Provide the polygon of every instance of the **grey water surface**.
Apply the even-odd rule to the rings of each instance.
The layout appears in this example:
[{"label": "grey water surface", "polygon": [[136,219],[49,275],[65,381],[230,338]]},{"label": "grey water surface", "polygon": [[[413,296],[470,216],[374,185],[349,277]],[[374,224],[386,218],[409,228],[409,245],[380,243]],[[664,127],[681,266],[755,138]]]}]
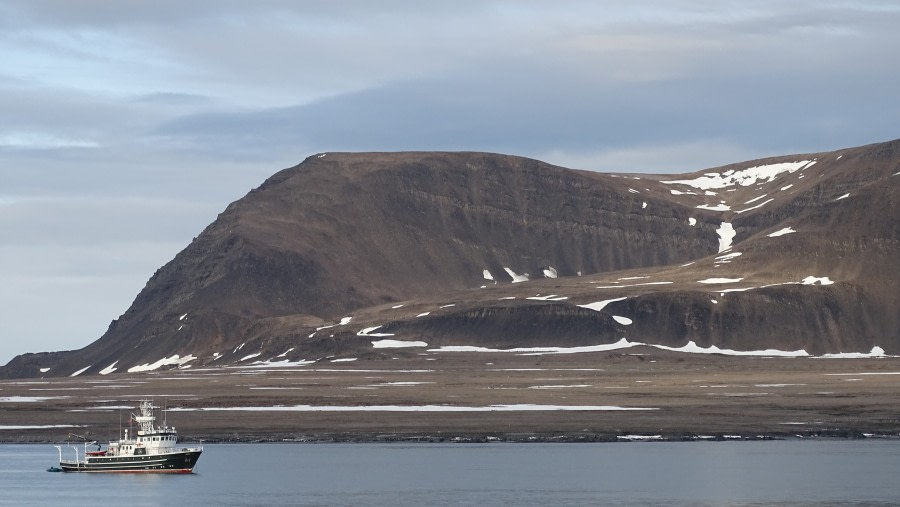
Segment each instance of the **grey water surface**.
[{"label": "grey water surface", "polygon": [[580,444],[509,444],[207,444],[194,473],[189,475],[48,473],[46,469],[57,462],[57,453],[51,444],[0,445],[0,505],[31,506],[60,505],[72,506],[113,504],[133,506],[208,505],[231,506],[256,505],[388,506],[441,505],[516,506],[527,505],[738,506],[831,505],[879,506],[900,504],[900,440],[795,441],[742,442],[647,442]]}]

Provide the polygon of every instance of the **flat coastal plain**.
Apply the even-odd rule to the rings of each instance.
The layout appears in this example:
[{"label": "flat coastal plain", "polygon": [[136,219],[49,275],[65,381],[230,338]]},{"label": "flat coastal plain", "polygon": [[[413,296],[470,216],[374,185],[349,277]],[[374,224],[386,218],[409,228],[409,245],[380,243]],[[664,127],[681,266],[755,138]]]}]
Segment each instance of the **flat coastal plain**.
[{"label": "flat coastal plain", "polygon": [[900,358],[847,359],[738,357],[673,352],[638,346],[625,353],[533,354],[458,352],[423,355],[400,354],[394,359],[326,359],[314,363],[176,370],[141,373],[0,381],[0,442],[62,442],[70,432],[102,441],[116,438],[128,422],[137,400],[151,398],[156,406],[167,408],[166,421],[177,429],[182,440],[227,441],[383,441],[406,440],[445,441],[585,441],[829,437],[900,437]]}]

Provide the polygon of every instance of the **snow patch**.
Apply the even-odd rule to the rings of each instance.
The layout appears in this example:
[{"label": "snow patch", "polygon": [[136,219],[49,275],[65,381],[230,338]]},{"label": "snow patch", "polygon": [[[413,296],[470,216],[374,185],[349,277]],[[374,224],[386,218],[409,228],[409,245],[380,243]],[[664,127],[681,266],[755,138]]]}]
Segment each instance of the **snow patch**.
[{"label": "snow patch", "polygon": [[280,361],[273,361],[269,360],[263,361],[256,361],[248,365],[241,365],[240,369],[248,369],[279,368],[301,366],[306,366],[310,364],[313,364],[317,361],[311,360],[303,360],[293,361],[285,359]]},{"label": "snow patch", "polygon": [[473,352],[514,353],[530,355],[583,353],[590,352],[604,352],[641,346],[647,346],[675,352],[705,354],[716,354],[736,356],[777,357],[808,357],[809,355],[805,350],[785,351],[774,349],[743,351],[727,349],[721,349],[715,346],[705,347],[698,346],[693,340],[680,347],[674,347],[638,342],[630,342],[625,337],[614,343],[590,346],[570,347],[543,347],[500,349],[493,349],[471,346],[443,346],[437,349],[428,349],[434,352]]},{"label": "snow patch", "polygon": [[483,278],[486,280],[494,281],[494,279],[492,275],[489,270],[485,269],[484,271],[483,269]]},{"label": "snow patch", "polygon": [[525,282],[529,280],[528,274],[518,275],[508,267],[504,267],[504,269],[509,275],[512,279],[512,283],[518,283]]},{"label": "snow patch", "polygon": [[694,179],[686,180],[660,181],[665,184],[680,184],[704,190],[729,187],[735,185],[748,186],[761,182],[772,182],[780,174],[785,172],[792,173],[802,168],[809,168],[815,161],[804,160],[797,162],[778,163],[756,166],[740,170],[730,170],[720,173],[707,173],[703,176]]},{"label": "snow patch", "polygon": [[[640,286],[661,285],[673,284],[675,282],[667,281],[659,281],[657,282],[647,282],[632,284],[627,284],[608,286],[600,286],[594,287],[597,289],[604,289],[634,287]],[[618,283],[617,281],[612,283]]]},{"label": "snow patch", "polygon": [[243,357],[238,361],[241,362],[258,357],[261,355],[261,351],[256,353],[250,354]]},{"label": "snow patch", "polygon": [[163,366],[176,365],[180,367],[186,363],[196,359],[192,354],[182,357],[176,354],[167,358],[165,357],[153,363],[146,363],[142,365],[133,366],[126,371],[129,373],[151,371],[155,370]]},{"label": "snow patch", "polygon": [[719,253],[727,250],[731,248],[733,239],[737,235],[731,223],[727,222],[722,222],[716,232],[719,237]]},{"label": "snow patch", "polygon": [[429,349],[430,352],[476,352],[499,353],[513,353],[530,355],[551,354],[562,354],[596,352],[603,352],[633,347],[641,344],[637,343],[629,342],[626,338],[622,338],[618,341],[611,344],[604,344],[588,346],[566,347],[521,347],[506,349],[495,349],[477,346],[445,346],[435,349]]},{"label": "snow patch", "polygon": [[850,193],[846,193],[841,196],[835,199],[835,201],[843,200],[844,199],[850,196]]},{"label": "snow patch", "polygon": [[68,398],[68,396],[49,396],[43,397],[21,396],[10,396],[6,397],[0,397],[0,403],[30,403],[41,402],[49,400],[60,399]]},{"label": "snow patch", "polygon": [[694,218],[692,217],[688,219],[688,222],[691,227],[696,226],[697,220]]},{"label": "snow patch", "polygon": [[601,311],[606,306],[610,303],[626,300],[627,296],[618,298],[600,301],[584,305],[577,305],[577,306],[591,310],[597,311]]},{"label": "snow patch", "polygon": [[633,323],[632,319],[622,316],[620,316],[614,315],[613,318],[616,322],[622,325],[630,325]]},{"label": "snow patch", "polygon": [[744,279],[742,278],[710,278],[698,281],[698,283],[709,284],[719,284],[734,283],[739,282]]},{"label": "snow patch", "polygon": [[727,211],[731,209],[731,207],[723,202],[716,205],[706,205],[706,204],[695,206],[699,209],[704,209],[714,211]]},{"label": "snow patch", "polygon": [[586,388],[592,386],[588,384],[573,384],[571,385],[543,385],[529,386],[528,389],[539,389],[537,390],[546,389],[555,389],[578,388]]},{"label": "snow patch", "polygon": [[414,381],[394,381],[390,382],[384,382],[377,384],[373,384],[368,387],[397,386],[403,387],[410,386],[425,385],[429,384],[433,384],[436,382]]},{"label": "snow patch", "polygon": [[525,298],[529,300],[550,301],[561,301],[569,298],[566,296],[559,296],[554,294],[552,295],[542,296],[538,295]]},{"label": "snow patch", "polygon": [[180,321],[182,321],[187,317],[188,313],[184,313],[186,314],[181,315],[179,318]]},{"label": "snow patch", "polygon": [[831,285],[835,283],[828,277],[821,277],[807,276],[800,282],[804,285],[813,285],[817,283],[820,285]]},{"label": "snow patch", "polygon": [[49,371],[50,371],[51,368],[41,368],[38,370],[42,373],[45,373]]},{"label": "snow patch", "polygon": [[719,296],[723,296],[727,293],[736,292],[742,292],[752,290],[757,288],[759,287],[747,287],[743,288],[737,288],[727,289],[719,291],[715,291],[721,295]]},{"label": "snow patch", "polygon": [[294,412],[489,412],[552,411],[650,411],[659,409],[650,407],[635,407],[580,405],[548,405],[526,404],[502,404],[498,405],[478,406],[443,405],[375,405],[353,406],[323,406],[305,405],[261,407],[257,406],[243,407],[213,407],[191,408],[169,408],[169,412],[206,411],[271,411]]},{"label": "snow patch", "polygon": [[348,317],[350,316],[346,317],[343,317],[341,320],[339,325],[345,325],[349,323],[352,319],[352,317]]},{"label": "snow patch", "polygon": [[543,269],[543,274],[545,278],[558,278],[558,273],[556,269],[551,266],[550,267]]},{"label": "snow patch", "polygon": [[648,204],[646,203],[648,202],[642,202],[642,209],[646,209]]},{"label": "snow patch", "polygon": [[742,252],[734,252],[732,253],[725,254],[715,258],[715,263],[720,264],[729,263],[733,259],[742,255]]},{"label": "snow patch", "polygon": [[755,206],[741,210],[734,211],[737,215],[738,214],[757,209],[773,201],[775,199],[771,198]]},{"label": "snow patch", "polygon": [[795,230],[790,227],[786,227],[786,228],[781,229],[770,234],[766,236],[772,238],[773,238],[796,232]]},{"label": "snow patch", "polygon": [[744,204],[750,204],[754,202],[762,199],[766,197],[766,193],[762,195],[745,202]]},{"label": "snow patch", "polygon": [[886,357],[885,352],[882,348],[878,346],[874,346],[869,353],[841,353],[825,354],[820,357],[825,358],[847,358],[851,359],[864,358],[871,358]]},{"label": "snow patch", "polygon": [[115,366],[118,362],[118,360],[117,360],[99,372],[100,375],[106,375],[112,373],[117,369]]},{"label": "snow patch", "polygon": [[[397,340],[383,339],[381,340],[373,341],[371,342],[374,348],[397,348],[420,347],[427,347],[428,343],[421,341],[403,341]],[[377,336],[375,335],[367,335],[370,336]]]},{"label": "snow patch", "polygon": [[682,347],[670,347],[661,345],[649,344],[650,346],[661,349],[678,352],[705,354],[719,354],[733,356],[752,356],[775,357],[808,357],[809,355],[805,350],[801,349],[793,351],[784,351],[776,349],[772,349],[745,351],[740,351],[728,349],[721,349],[714,345],[707,347],[698,346],[694,341],[690,341]]},{"label": "snow patch", "polygon": [[276,356],[276,358],[286,357],[287,354],[294,350],[294,347],[291,347],[284,352]]},{"label": "snow patch", "polygon": [[357,336],[364,336],[379,337],[394,336],[394,333],[374,333],[372,332],[382,327],[380,324],[379,326],[375,326],[362,329],[357,334]]},{"label": "snow patch", "polygon": [[70,377],[74,377],[79,375],[90,368],[93,365],[90,365],[77,371],[71,374]]},{"label": "snow patch", "polygon": [[63,424],[65,425],[0,425],[0,430],[17,430],[40,429],[67,428],[76,428],[81,426],[75,425],[69,425]]}]

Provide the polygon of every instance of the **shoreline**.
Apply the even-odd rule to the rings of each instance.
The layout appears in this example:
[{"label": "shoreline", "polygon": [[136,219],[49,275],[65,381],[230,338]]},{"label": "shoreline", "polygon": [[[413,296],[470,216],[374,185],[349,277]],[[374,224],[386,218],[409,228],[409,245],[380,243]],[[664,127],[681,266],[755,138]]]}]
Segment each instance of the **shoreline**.
[{"label": "shoreline", "polygon": [[[711,435],[687,433],[647,435],[571,434],[542,435],[538,434],[482,435],[383,434],[375,435],[353,434],[327,434],[291,437],[280,436],[253,436],[234,438],[213,436],[179,439],[179,443],[226,444],[406,444],[418,443],[429,444],[443,443],[476,444],[507,443],[513,444],[550,443],[570,444],[579,443],[683,442],[817,441],[900,440],[900,434],[874,434],[849,430],[837,430],[828,432],[806,433],[780,433],[747,435],[731,434]],[[0,438],[0,445],[57,445],[67,442],[53,439],[15,439]],[[77,446],[82,442],[69,442]]]},{"label": "shoreline", "polygon": [[61,442],[70,431],[106,442],[121,433],[138,401],[149,398],[157,407],[169,409],[162,416],[179,429],[183,441],[230,442],[569,442],[666,441],[900,438],[900,388],[900,358],[799,361],[781,358],[742,358],[651,351],[645,354],[593,353],[548,356],[457,354],[426,362],[417,357],[266,369],[253,368],[179,369],[148,373],[0,381],[0,442]]}]

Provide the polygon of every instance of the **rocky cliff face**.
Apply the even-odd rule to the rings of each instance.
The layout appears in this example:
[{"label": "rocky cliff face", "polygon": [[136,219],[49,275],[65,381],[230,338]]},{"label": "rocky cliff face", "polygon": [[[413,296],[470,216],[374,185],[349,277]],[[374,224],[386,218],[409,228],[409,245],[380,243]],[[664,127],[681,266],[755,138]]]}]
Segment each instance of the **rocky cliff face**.
[{"label": "rocky cliff face", "polygon": [[20,355],[0,371],[5,376],[66,375],[81,370],[90,373],[263,361],[314,360],[328,356],[380,357],[388,340],[419,345],[387,350],[388,355],[444,346],[516,347],[609,345],[622,339],[676,348],[691,346],[746,351],[769,349],[810,353],[870,352],[873,347],[900,354],[898,273],[900,269],[900,140],[830,153],[796,155],[746,162],[686,175],[603,174],[566,169],[519,157],[479,153],[323,153],[278,173],[225,210],[208,228],[150,279],[127,312],[97,341],[78,351]]}]

